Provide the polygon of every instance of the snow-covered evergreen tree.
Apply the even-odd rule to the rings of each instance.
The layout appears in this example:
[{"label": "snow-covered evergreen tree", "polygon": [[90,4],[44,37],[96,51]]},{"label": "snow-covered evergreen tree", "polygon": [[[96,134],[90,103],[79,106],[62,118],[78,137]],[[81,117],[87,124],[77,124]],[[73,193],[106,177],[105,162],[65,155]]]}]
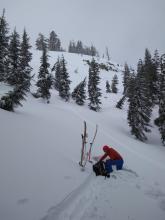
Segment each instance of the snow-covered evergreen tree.
[{"label": "snow-covered evergreen tree", "polygon": [[[94,56],[96,56],[98,52],[97,51],[96,49],[92,44],[89,51],[89,55]],[[85,52],[85,54],[86,54],[86,53]],[[88,54],[87,53],[87,55],[88,55]]]},{"label": "snow-covered evergreen tree", "polygon": [[150,53],[148,49],[145,50],[144,67],[144,74],[146,82],[146,84],[148,87],[148,91],[149,91],[148,95],[148,99],[151,99],[152,101],[152,106],[155,102],[155,101],[157,94],[157,87],[158,79],[157,72],[155,70],[154,64]]},{"label": "snow-covered evergreen tree", "polygon": [[111,90],[110,85],[108,79],[106,82],[106,93],[111,93]]},{"label": "snow-covered evergreen tree", "polygon": [[155,121],[156,125],[160,128],[159,129],[161,136],[162,143],[165,145],[165,55],[164,53],[161,57],[161,68],[160,83],[160,87],[159,104],[159,116]]},{"label": "snow-covered evergreen tree", "polygon": [[154,66],[157,72],[157,74],[160,74],[161,73],[161,69],[160,62],[161,62],[158,50],[157,49],[154,51],[153,62]]},{"label": "snow-covered evergreen tree", "polygon": [[123,106],[126,99],[126,95],[123,95],[121,99],[117,102],[116,107],[117,108],[122,109]]},{"label": "snow-covered evergreen tree", "polygon": [[118,83],[118,78],[116,74],[115,74],[112,80],[112,84],[111,87],[112,93],[117,93],[118,91],[117,87]]},{"label": "snow-covered evergreen tree", "polygon": [[43,49],[48,47],[48,41],[43,34],[39,33],[38,37],[36,41],[36,49],[39,50],[45,50]]},{"label": "snow-covered evergreen tree", "polygon": [[30,82],[31,78],[30,74],[31,70],[29,63],[31,59],[31,53],[29,52],[29,48],[30,48],[26,31],[24,31],[22,44],[20,46],[20,39],[19,35],[15,29],[12,35],[11,36],[10,44],[9,44],[8,65],[9,65],[7,71],[8,69],[6,80],[9,84],[13,86],[13,90],[8,92],[8,93],[1,98],[0,103],[0,107],[6,110],[13,111],[14,109],[17,105],[21,105],[22,107],[21,100],[25,100],[26,92],[29,91]]},{"label": "snow-covered evergreen tree", "polygon": [[72,93],[72,97],[78,105],[84,105],[86,97],[86,89],[85,91],[86,83],[86,78],[81,82],[79,83],[73,91]]},{"label": "snow-covered evergreen tree", "polygon": [[3,81],[5,81],[6,77],[7,67],[8,48],[9,36],[8,24],[5,17],[5,10],[3,10],[3,13],[1,17],[0,18],[0,82]]},{"label": "snow-covered evergreen tree", "polygon": [[77,48],[77,53],[79,54],[83,54],[83,46],[82,41],[77,41],[76,50]]},{"label": "snow-covered evergreen tree", "polygon": [[70,97],[70,84],[71,82],[69,78],[69,74],[66,67],[66,62],[64,58],[64,57],[63,55],[60,61],[60,70],[61,68],[59,87],[59,96],[66,101],[68,101]]},{"label": "snow-covered evergreen tree", "polygon": [[25,88],[27,92],[28,90],[29,92],[30,88],[31,83],[30,82],[32,77],[31,76],[32,66],[31,68],[30,64],[32,57],[32,53],[30,51],[31,46],[29,42],[29,38],[25,29],[24,30],[22,40],[20,48],[20,61],[21,69],[23,76],[22,84],[24,84],[24,88]]},{"label": "snow-covered evergreen tree", "polygon": [[57,39],[57,35],[53,30],[50,34],[49,40],[49,44],[48,47],[50,51],[56,51],[56,45]]},{"label": "snow-covered evergreen tree", "polygon": [[14,111],[14,108],[18,106],[18,105],[22,106],[21,101],[24,100],[25,100],[26,93],[25,92],[23,87],[22,89],[22,85],[17,85],[19,86],[14,87],[13,91],[9,91],[6,95],[2,96],[0,102],[0,108],[1,108],[8,111]]},{"label": "snow-covered evergreen tree", "polygon": [[68,51],[70,53],[76,53],[76,45],[74,41],[70,41]]},{"label": "snow-covered evergreen tree", "polygon": [[11,38],[9,46],[8,63],[9,65],[8,70],[7,81],[10,85],[14,86],[21,85],[24,90],[29,91],[30,83],[31,78],[30,73],[32,69],[29,64],[32,58],[32,55],[29,50],[31,46],[29,44],[29,39],[25,30],[24,30],[22,42],[20,44],[20,37],[16,30],[16,28],[11,36]]},{"label": "snow-covered evergreen tree", "polygon": [[88,89],[89,99],[89,103],[88,105],[90,109],[95,111],[99,111],[101,107],[100,108],[101,102],[101,90],[98,86],[100,82],[99,71],[99,65],[95,60],[94,58],[93,58],[90,64],[89,68],[89,72]]},{"label": "snow-covered evergreen tree", "polygon": [[61,42],[59,38],[58,37],[56,47],[56,51],[64,51],[66,50],[62,49],[61,44]]},{"label": "snow-covered evergreen tree", "polygon": [[23,75],[21,69],[20,52],[20,37],[15,28],[11,36],[10,41],[9,47],[8,62],[8,68],[7,77],[6,79],[9,84],[14,86],[18,84],[21,84],[23,77]]},{"label": "snow-covered evergreen tree", "polygon": [[146,83],[144,75],[144,69],[143,64],[141,60],[139,60],[138,65],[137,72],[137,76],[134,81],[132,78],[132,88],[134,88],[130,97],[129,95],[129,99],[128,120],[129,125],[131,128],[131,133],[138,139],[142,141],[148,140],[145,134],[145,132],[150,132],[150,128],[149,130],[150,125],[149,123],[150,121],[152,109],[151,108],[151,101],[148,97],[148,88],[147,88],[145,83]]},{"label": "snow-covered evergreen tree", "polygon": [[133,70],[130,75],[128,86],[126,90],[125,95],[129,98],[131,98],[134,91],[134,83],[136,76],[135,71]]},{"label": "snow-covered evergreen tree", "polygon": [[57,60],[57,61],[54,65],[52,69],[52,71],[56,72],[55,73],[54,82],[54,88],[58,91],[59,91],[59,87],[61,74],[61,64],[59,56]]},{"label": "snow-covered evergreen tree", "polygon": [[50,34],[48,45],[49,50],[52,51],[61,51],[61,44],[60,40],[57,35],[53,30]]},{"label": "snow-covered evergreen tree", "polygon": [[155,50],[153,60],[152,60],[153,62],[153,66],[156,78],[155,80],[157,80],[154,83],[154,91],[153,100],[154,104],[158,104],[159,102],[160,87],[161,79],[161,70],[160,63],[160,59],[159,55],[158,50]]},{"label": "snow-covered evergreen tree", "polygon": [[51,73],[50,75],[49,71],[50,63],[49,65],[48,60],[47,49],[46,48],[43,48],[43,53],[41,59],[41,65],[39,71],[38,80],[36,84],[36,85],[38,88],[37,92],[38,96],[38,97],[42,97],[43,99],[47,100],[47,103],[49,103],[50,95],[51,97],[50,90],[51,88],[53,83],[53,79]]},{"label": "snow-covered evergreen tree", "polygon": [[124,89],[123,94],[126,94],[127,89],[129,84],[130,74],[130,70],[127,63],[125,63],[124,68],[123,74],[124,72],[123,79],[123,85]]}]

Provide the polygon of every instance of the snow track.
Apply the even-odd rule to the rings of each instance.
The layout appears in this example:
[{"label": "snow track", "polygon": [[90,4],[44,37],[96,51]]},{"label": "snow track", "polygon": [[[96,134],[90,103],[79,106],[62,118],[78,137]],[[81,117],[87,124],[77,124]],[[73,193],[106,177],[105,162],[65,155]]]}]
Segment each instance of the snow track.
[{"label": "snow track", "polygon": [[[133,171],[126,168],[122,171],[114,171],[111,175],[110,179],[105,179],[103,176],[95,177],[94,173],[91,173],[85,181],[77,188],[70,193],[57,205],[49,209],[46,216],[40,220],[87,220],[92,219],[94,220],[109,219],[108,214],[103,212],[110,209],[107,206],[111,207],[111,203],[112,203],[110,194],[111,194],[112,189],[119,187],[119,182],[128,182],[128,179],[135,178],[139,176]],[[100,201],[104,207],[100,206]],[[117,179],[121,181],[117,182]]]},{"label": "snow track", "polygon": [[[158,184],[152,185],[146,185],[142,178],[134,171],[125,167],[120,171],[115,170],[111,173],[111,177],[106,179],[102,176],[96,177],[92,172],[86,179],[79,187],[74,190],[68,195],[57,205],[49,209],[46,216],[40,220],[103,220],[101,219],[108,220],[129,219],[139,220],[140,219],[144,220],[153,218],[154,219],[164,220],[165,200],[165,194]],[[157,205],[162,211],[159,212],[159,216],[157,216],[156,207]],[[141,209],[145,207],[145,211],[141,212]]]},{"label": "snow track", "polygon": [[[81,185],[69,193],[60,203],[55,206],[50,208],[46,216],[42,218],[42,220],[46,220],[61,219],[70,219],[70,216],[75,215],[76,217],[76,212],[74,211],[75,207],[80,208],[81,206],[81,205],[86,197],[84,197],[84,192],[89,186],[92,181],[92,183],[94,182],[93,180],[94,176],[92,172]],[[75,204],[76,202],[76,206]],[[71,219],[73,219],[72,217]],[[82,195],[83,193],[83,196]]]}]

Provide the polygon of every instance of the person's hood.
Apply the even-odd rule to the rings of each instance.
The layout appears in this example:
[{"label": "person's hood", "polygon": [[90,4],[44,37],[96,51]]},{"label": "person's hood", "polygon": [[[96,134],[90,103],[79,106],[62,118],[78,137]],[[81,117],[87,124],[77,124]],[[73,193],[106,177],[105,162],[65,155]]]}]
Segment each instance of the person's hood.
[{"label": "person's hood", "polygon": [[103,151],[106,152],[109,150],[109,147],[106,145],[103,146]]}]

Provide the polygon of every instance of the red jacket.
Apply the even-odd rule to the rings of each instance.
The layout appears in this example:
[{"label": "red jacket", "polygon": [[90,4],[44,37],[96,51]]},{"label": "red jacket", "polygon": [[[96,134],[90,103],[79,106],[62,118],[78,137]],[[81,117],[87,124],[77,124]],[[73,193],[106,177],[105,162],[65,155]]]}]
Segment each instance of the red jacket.
[{"label": "red jacket", "polygon": [[116,160],[123,160],[122,156],[114,149],[111,147],[111,148],[107,146],[104,146],[103,149],[105,153],[100,159],[100,161],[103,160],[108,156],[111,158],[109,159]]}]

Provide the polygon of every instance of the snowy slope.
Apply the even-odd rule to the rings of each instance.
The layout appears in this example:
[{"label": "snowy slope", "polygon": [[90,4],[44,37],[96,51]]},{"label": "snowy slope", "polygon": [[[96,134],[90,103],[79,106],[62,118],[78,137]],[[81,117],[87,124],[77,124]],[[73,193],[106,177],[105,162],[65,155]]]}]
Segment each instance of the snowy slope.
[{"label": "snowy slope", "polygon": [[[87,103],[82,107],[75,104],[72,100],[68,103],[61,100],[55,90],[52,90],[52,95],[50,104],[46,104],[41,100],[35,99],[29,94],[22,108],[18,108],[14,114],[0,109],[0,132],[1,136],[0,141],[0,219],[5,220],[36,220],[40,219],[49,220],[98,220],[96,219],[115,220],[126,219],[143,220],[147,219],[154,220],[165,220],[165,150],[162,146],[157,128],[153,125],[152,132],[147,143],[143,143],[136,140],[130,135],[129,128],[127,124],[127,106],[122,110],[116,109],[115,106],[122,94],[122,72],[117,73],[119,80],[119,94],[105,94],[105,82],[112,79],[115,72],[109,72],[101,71],[100,75],[101,79],[102,97],[102,108],[101,112],[94,112],[88,109]],[[99,128],[92,154],[97,156],[102,154],[102,145],[107,144],[115,147],[123,156],[125,161],[124,170],[118,171],[114,171],[110,179],[104,179],[104,177],[96,177],[92,171],[92,167],[89,163],[86,169],[83,173],[78,165],[80,157],[81,139],[81,134],[84,120],[87,120],[88,134],[88,143],[92,139],[96,123]],[[71,90],[88,74],[88,66],[84,64],[83,60],[90,57],[73,54],[64,53],[72,83]],[[40,62],[41,51],[34,51],[34,57],[32,61],[33,73],[37,75]],[[52,67],[57,58],[62,53],[54,53],[52,52],[49,59]],[[158,113],[156,108],[153,113],[153,117]],[[78,73],[74,72],[78,69]]]}]

